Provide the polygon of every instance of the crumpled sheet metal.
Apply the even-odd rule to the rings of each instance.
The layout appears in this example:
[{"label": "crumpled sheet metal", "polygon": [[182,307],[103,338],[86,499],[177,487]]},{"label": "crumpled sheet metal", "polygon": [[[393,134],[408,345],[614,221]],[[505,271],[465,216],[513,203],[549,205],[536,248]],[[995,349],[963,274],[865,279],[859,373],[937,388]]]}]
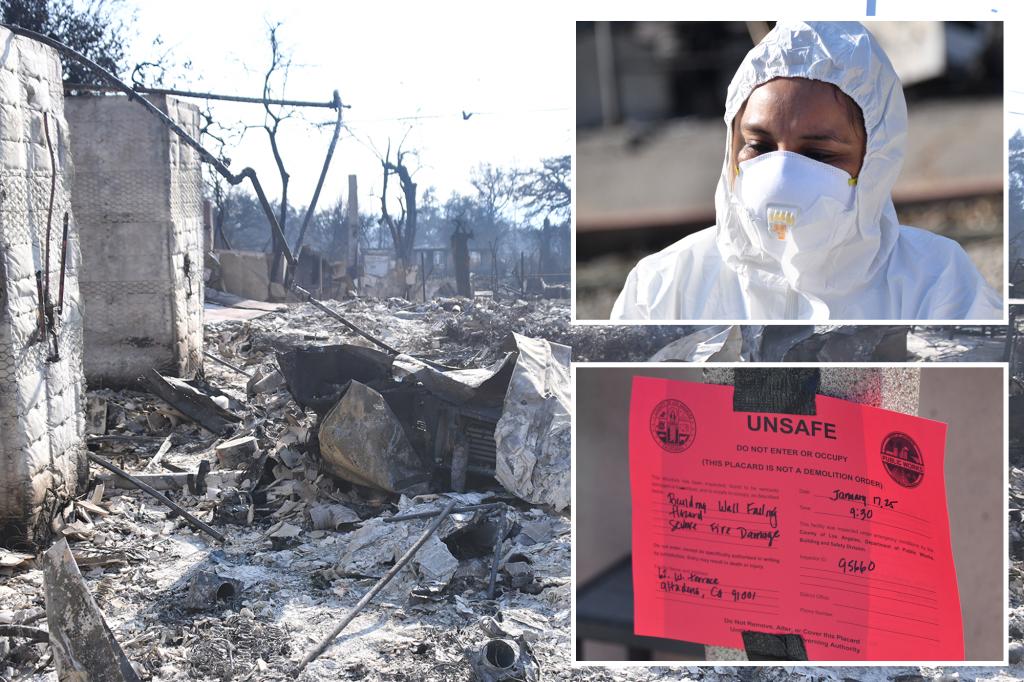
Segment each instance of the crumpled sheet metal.
[{"label": "crumpled sheet metal", "polygon": [[495,429],[496,455],[496,479],[508,490],[525,501],[549,505],[558,511],[568,507],[571,501],[570,425],[571,403],[569,372],[572,348],[515,334],[514,342],[519,352],[506,395],[502,415]]},{"label": "crumpled sheet metal", "polygon": [[[238,415],[216,403],[211,395],[180,379],[163,375],[151,368],[144,376],[151,391],[176,410],[212,433],[223,434],[230,432],[241,419]],[[229,407],[231,404],[231,397],[216,390],[219,395],[227,398]],[[214,388],[209,391],[213,394]]]},{"label": "crumpled sheet metal", "polygon": [[[397,523],[386,523],[380,517],[366,520],[362,527],[346,536],[346,546],[335,567],[335,571],[341,575],[381,576],[416,542],[431,518]],[[394,596],[407,594],[415,584],[437,584],[446,585],[453,577],[460,564],[439,536],[440,532],[430,537],[411,561],[384,590],[385,594]]]},{"label": "crumpled sheet metal", "polygon": [[665,346],[649,359],[650,362],[663,362],[678,361],[695,362],[718,361],[735,361],[739,359],[740,349],[738,326],[718,325],[705,327],[683,337]]},{"label": "crumpled sheet metal", "polygon": [[338,403],[326,414],[319,427],[319,443],[322,460],[329,473],[354,483],[398,493],[416,494],[428,492],[430,474],[411,445],[398,419],[380,393],[354,379]]},{"label": "crumpled sheet metal", "polygon": [[434,394],[456,403],[464,403],[472,401],[480,405],[497,405],[501,403],[514,366],[515,356],[510,353],[490,367],[458,370],[440,371],[411,356],[401,355],[394,358],[392,366],[393,377],[401,381],[415,380],[422,383],[425,388]]},{"label": "crumpled sheet metal", "polygon": [[277,354],[278,365],[291,395],[300,406],[311,409],[322,415],[329,411],[340,399],[349,380],[370,384],[388,379],[391,372],[391,357],[377,350],[352,344],[338,344],[334,345],[297,349]]},{"label": "crumpled sheet metal", "polygon": [[42,563],[48,631],[58,677],[62,681],[121,682],[136,682],[140,679],[115,638],[84,582],[66,539],[61,539],[44,553]]}]

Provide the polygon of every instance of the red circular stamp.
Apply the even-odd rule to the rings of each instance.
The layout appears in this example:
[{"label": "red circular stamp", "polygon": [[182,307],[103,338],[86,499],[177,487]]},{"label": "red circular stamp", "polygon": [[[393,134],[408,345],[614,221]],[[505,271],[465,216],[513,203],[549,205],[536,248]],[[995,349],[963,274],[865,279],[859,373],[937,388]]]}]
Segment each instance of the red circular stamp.
[{"label": "red circular stamp", "polygon": [[920,449],[911,437],[901,432],[892,432],[883,439],[881,450],[881,458],[884,467],[894,481],[904,487],[910,488],[919,485],[924,475],[924,462]]},{"label": "red circular stamp", "polygon": [[685,404],[678,400],[666,399],[657,404],[651,415],[650,422],[650,431],[653,437],[660,447],[668,452],[677,453],[684,451],[692,445],[696,432],[696,423],[692,412]]}]

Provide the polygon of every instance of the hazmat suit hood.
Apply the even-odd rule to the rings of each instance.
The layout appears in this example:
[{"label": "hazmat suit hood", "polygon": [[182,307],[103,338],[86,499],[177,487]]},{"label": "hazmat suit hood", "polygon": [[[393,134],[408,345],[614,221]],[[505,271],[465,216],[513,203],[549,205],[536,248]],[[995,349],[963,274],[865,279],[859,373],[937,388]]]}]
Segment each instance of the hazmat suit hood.
[{"label": "hazmat suit hood", "polygon": [[781,22],[747,54],[729,86],[724,117],[727,128],[725,159],[716,192],[717,242],[727,266],[751,281],[753,291],[758,280],[768,283],[784,275],[777,260],[762,252],[742,227],[738,211],[743,210],[732,188],[731,147],[735,117],[755,88],[778,77],[811,79],[831,83],[852,99],[861,108],[866,135],[866,150],[855,193],[855,230],[831,233],[826,255],[818,254],[815,261],[801,263],[799,275],[788,275],[790,287],[814,300],[845,294],[872,278],[884,267],[901,231],[890,194],[902,167],[907,130],[907,112],[902,86],[893,66],[872,35],[858,22]]},{"label": "hazmat suit hood", "polygon": [[[901,83],[892,65],[871,33],[857,22],[780,22],[744,59],[728,88],[725,116],[727,130],[724,160],[715,196],[716,226],[687,235],[664,249],[641,260],[630,273],[612,311],[611,319],[726,322],[736,320],[916,320],[920,321],[999,320],[1004,316],[1003,304],[958,243],[932,232],[899,224],[891,195],[902,165],[908,126],[907,110]],[[747,169],[731,167],[734,118],[759,85],[780,77],[809,79],[832,84],[860,107],[865,131],[865,156],[855,183],[842,169],[830,167],[829,172],[841,173],[843,190],[852,188],[852,200],[833,221],[825,210],[808,219],[815,228],[800,235],[799,223],[781,253],[767,251],[779,245],[764,239],[765,230],[757,227],[761,215],[745,205],[735,190],[744,191],[740,181],[757,197],[757,164],[773,157],[767,153],[745,162]],[[791,152],[775,152],[788,162],[807,165],[819,163]],[[826,209],[829,188],[809,186]],[[780,219],[795,224],[799,217],[783,214]],[[808,186],[792,186],[806,193]]]}]

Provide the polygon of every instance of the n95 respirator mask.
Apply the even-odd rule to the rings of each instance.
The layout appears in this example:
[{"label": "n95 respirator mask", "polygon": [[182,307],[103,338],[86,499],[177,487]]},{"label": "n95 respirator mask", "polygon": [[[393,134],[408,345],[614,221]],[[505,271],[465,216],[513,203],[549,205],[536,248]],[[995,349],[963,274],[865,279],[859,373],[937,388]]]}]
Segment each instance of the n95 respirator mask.
[{"label": "n95 respirator mask", "polygon": [[[830,248],[844,240],[856,228],[855,203],[856,181],[844,170],[792,152],[777,151],[760,155],[739,164],[733,192],[739,204],[740,219],[750,241],[765,253],[781,263],[788,277],[795,275],[801,263],[820,262]],[[800,258],[800,253],[810,258]]]}]

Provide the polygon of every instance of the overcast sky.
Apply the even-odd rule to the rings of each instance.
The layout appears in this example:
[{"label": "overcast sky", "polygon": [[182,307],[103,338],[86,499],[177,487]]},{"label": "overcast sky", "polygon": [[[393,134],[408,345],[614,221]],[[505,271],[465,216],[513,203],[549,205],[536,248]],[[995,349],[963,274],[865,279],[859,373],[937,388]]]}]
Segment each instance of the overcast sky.
[{"label": "overcast sky", "polygon": [[[278,35],[295,62],[285,93],[289,99],[328,101],[334,88],[351,108],[345,111],[346,123],[319,206],[325,206],[347,190],[347,174],[358,174],[361,210],[378,211],[382,169],[372,147],[384,153],[390,138],[395,147],[407,133],[406,147],[419,151],[419,161],[410,161],[420,187],[435,186],[442,200],[453,191],[470,192],[469,175],[477,164],[526,167],[538,165],[541,158],[569,154],[573,149],[574,39],[571,20],[546,21],[536,12],[508,5],[508,12],[488,3],[377,3],[303,2],[180,0],[173,2],[125,0],[136,16],[133,63],[156,54],[151,42],[158,34],[178,61],[191,60],[192,70],[174,73],[166,86],[253,96],[261,95],[263,74],[270,60],[267,22],[283,22]],[[285,123],[281,137],[286,165],[291,173],[290,200],[303,206],[310,200],[331,134],[331,127],[315,128],[301,121]],[[279,196],[280,184],[265,132],[251,129],[232,155],[232,170],[254,166],[269,195]],[[261,106],[214,103],[215,116],[226,122],[262,123]],[[331,109],[306,109],[305,116],[314,122],[334,121]]]}]

